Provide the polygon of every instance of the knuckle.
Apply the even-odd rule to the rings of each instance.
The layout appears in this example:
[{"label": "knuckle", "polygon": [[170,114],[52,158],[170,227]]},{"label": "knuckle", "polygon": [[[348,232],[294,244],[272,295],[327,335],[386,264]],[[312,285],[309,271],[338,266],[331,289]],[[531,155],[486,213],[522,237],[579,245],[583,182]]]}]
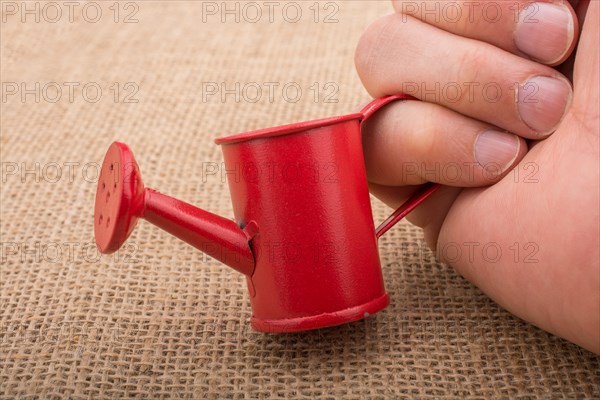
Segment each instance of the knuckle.
[{"label": "knuckle", "polygon": [[384,83],[380,81],[382,76],[380,72],[387,58],[386,53],[393,41],[394,35],[393,29],[396,21],[393,14],[379,19],[369,26],[360,39],[355,51],[354,61],[357,72],[364,86],[371,95],[376,97],[383,94],[380,86]]},{"label": "knuckle", "polygon": [[488,51],[484,51],[484,46],[480,45],[476,45],[474,46],[470,46],[463,48],[462,54],[459,57],[458,69],[455,78],[455,82],[461,82],[469,80],[480,84],[482,68],[483,69],[489,57]]},{"label": "knuckle", "polygon": [[391,0],[394,10],[398,13],[402,13],[410,15],[413,8],[414,7],[409,7],[414,5],[415,3],[414,1],[396,0]]}]

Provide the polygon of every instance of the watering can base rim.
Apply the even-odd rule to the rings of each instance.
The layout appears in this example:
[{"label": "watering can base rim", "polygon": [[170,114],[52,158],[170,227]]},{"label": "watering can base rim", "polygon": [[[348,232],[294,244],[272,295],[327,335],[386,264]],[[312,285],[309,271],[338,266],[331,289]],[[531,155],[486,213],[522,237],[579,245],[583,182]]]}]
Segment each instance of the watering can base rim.
[{"label": "watering can base rim", "polygon": [[359,120],[363,117],[363,113],[354,113],[351,114],[326,118],[283,125],[235,134],[215,139],[215,143],[219,145],[224,145],[244,142],[257,139],[261,139],[292,134],[312,129],[325,127],[331,125],[352,120]]},{"label": "watering can base rim", "polygon": [[363,304],[345,309],[336,312],[319,314],[310,316],[286,319],[266,320],[257,318],[253,316],[251,322],[253,329],[260,332],[275,333],[287,333],[305,331],[336,326],[360,320],[368,317],[386,308],[389,304],[389,295],[385,292],[383,295]]}]

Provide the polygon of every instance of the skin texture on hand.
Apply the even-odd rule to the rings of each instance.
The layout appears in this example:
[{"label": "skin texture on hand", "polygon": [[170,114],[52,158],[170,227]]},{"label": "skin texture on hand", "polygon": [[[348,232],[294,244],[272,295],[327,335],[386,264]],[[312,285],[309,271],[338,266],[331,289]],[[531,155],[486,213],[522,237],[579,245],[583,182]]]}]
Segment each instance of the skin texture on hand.
[{"label": "skin texture on hand", "polygon": [[[372,192],[392,207],[398,206],[421,183],[430,180],[447,185],[412,214],[409,220],[424,228],[426,239],[441,260],[449,264],[510,312],[534,324],[596,353],[600,353],[600,166],[599,41],[600,2],[576,2],[574,11],[567,2],[547,0],[551,7],[566,7],[574,19],[564,31],[564,49],[538,50],[531,44],[519,43],[514,37],[516,27],[509,20],[494,26],[490,37],[479,23],[471,26],[464,22],[456,25],[422,19],[415,10],[412,15],[399,14],[406,9],[406,2],[394,2],[397,14],[379,20],[365,33],[357,49],[356,62],[359,75],[373,97],[402,91],[405,82],[442,82],[441,88],[450,82],[477,81],[482,83],[497,82],[505,89],[514,81],[522,85],[533,77],[552,77],[561,82],[568,80],[551,66],[574,56],[572,93],[550,88],[534,105],[534,124],[523,123],[518,96],[503,98],[492,104],[481,98],[452,102],[442,96],[432,96],[419,89],[413,94],[425,102],[404,102],[388,106],[365,127],[365,158]],[[556,9],[547,8],[545,16],[557,24]],[[580,23],[581,35],[577,49],[573,52]],[[569,75],[567,62],[559,70]],[[526,27],[530,33],[544,27]],[[524,53],[523,49],[536,52],[535,56]],[[444,166],[454,165],[452,174]]]}]

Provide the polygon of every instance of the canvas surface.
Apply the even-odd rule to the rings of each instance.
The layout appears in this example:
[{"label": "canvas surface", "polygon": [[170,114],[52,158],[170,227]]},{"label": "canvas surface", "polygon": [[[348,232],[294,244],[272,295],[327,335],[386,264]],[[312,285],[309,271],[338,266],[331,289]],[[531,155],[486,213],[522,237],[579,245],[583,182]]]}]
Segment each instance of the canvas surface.
[{"label": "canvas surface", "polygon": [[[148,186],[224,216],[232,216],[227,186],[220,174],[206,175],[207,165],[221,167],[221,154],[213,139],[226,134],[352,112],[370,99],[354,71],[353,50],[367,24],[392,10],[388,1],[350,2],[280,2],[271,12],[263,5],[261,14],[236,2],[165,1],[101,2],[99,18],[95,7],[77,3],[71,21],[68,8],[60,3],[61,17],[43,3],[26,2],[37,16],[3,6],[0,37],[2,94],[1,117],[2,188],[1,193],[0,398],[87,399],[116,398],[304,398],[395,398],[600,398],[600,358],[511,316],[427,250],[419,230],[403,222],[380,240],[381,262],[391,305],[384,311],[365,320],[335,328],[295,334],[272,335],[253,332],[248,325],[251,314],[244,278],[176,239],[142,221],[122,252],[101,258],[93,244],[93,206],[98,166],[108,145],[117,138],[131,145]],[[373,199],[375,221],[381,221],[391,210]]]}]

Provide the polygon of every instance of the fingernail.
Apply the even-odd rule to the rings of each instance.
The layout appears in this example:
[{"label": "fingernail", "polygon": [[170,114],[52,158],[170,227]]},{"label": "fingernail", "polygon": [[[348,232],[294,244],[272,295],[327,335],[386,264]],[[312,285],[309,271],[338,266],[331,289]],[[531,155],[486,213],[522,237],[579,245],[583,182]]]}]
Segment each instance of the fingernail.
[{"label": "fingernail", "polygon": [[539,61],[544,63],[551,64],[561,59],[570,48],[574,37],[574,26],[573,17],[567,6],[536,2],[528,5],[519,13],[519,18],[515,34],[515,43],[518,49]]},{"label": "fingernail", "polygon": [[520,150],[520,141],[517,136],[504,132],[489,130],[479,134],[475,143],[475,157],[478,163],[485,169],[492,169],[496,171],[502,172],[512,164],[518,155]]},{"label": "fingernail", "polygon": [[517,99],[518,103],[518,111],[524,123],[540,135],[542,135],[552,132],[562,119],[572,95],[572,90],[570,85],[566,82],[559,79],[541,76],[530,78],[524,85],[519,86]]}]

